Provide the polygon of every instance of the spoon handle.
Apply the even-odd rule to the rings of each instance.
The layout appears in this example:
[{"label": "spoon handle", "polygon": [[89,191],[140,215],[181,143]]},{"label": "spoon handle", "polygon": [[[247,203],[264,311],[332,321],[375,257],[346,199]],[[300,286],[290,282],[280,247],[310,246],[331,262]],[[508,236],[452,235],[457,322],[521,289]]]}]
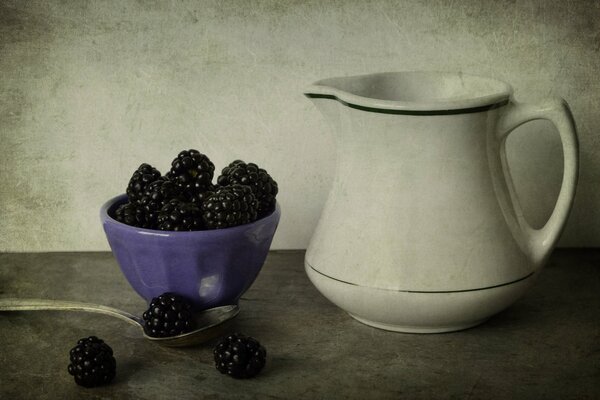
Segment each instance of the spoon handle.
[{"label": "spoon handle", "polygon": [[127,312],[106,306],[81,302],[56,300],[36,299],[2,298],[0,301],[0,312],[5,311],[38,311],[45,310],[76,311],[98,313],[113,316],[121,319],[139,327],[143,325],[143,321],[138,317]]}]

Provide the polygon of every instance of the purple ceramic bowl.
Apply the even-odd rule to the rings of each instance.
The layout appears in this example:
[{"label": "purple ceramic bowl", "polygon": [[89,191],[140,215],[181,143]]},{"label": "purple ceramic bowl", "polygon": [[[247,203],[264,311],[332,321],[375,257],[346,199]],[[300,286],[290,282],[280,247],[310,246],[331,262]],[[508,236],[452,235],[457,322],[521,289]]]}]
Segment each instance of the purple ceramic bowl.
[{"label": "purple ceramic bowl", "polygon": [[249,224],[224,229],[184,232],[151,230],[130,226],[116,221],[112,216],[117,207],[127,201],[127,196],[123,194],[108,201],[101,207],[100,216],[102,224],[112,251],[124,275],[134,290],[148,302],[153,298],[165,292],[174,292],[184,296],[191,300],[195,308],[202,309],[230,304],[236,304],[241,296],[253,283],[264,263],[280,218],[280,208],[278,203],[273,213],[261,219]]}]

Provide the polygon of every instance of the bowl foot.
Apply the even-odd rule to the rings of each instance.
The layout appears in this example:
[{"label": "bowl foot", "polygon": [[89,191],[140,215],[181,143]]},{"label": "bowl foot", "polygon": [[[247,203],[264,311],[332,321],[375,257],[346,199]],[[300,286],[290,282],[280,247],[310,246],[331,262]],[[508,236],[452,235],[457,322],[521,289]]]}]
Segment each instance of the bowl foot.
[{"label": "bowl foot", "polygon": [[489,318],[448,326],[415,326],[395,325],[373,321],[366,319],[350,313],[347,313],[353,318],[362,323],[379,329],[403,333],[429,334],[434,333],[442,333],[459,331],[474,327],[483,323],[489,319]]}]

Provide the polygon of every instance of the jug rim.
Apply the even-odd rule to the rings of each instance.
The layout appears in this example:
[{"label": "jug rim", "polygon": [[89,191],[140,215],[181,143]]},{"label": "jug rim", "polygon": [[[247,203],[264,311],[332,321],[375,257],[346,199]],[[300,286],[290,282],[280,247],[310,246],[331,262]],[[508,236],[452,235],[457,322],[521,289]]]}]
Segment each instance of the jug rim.
[{"label": "jug rim", "polygon": [[[392,114],[423,115],[441,115],[471,113],[485,111],[506,105],[513,94],[512,86],[501,80],[478,75],[459,72],[437,71],[414,71],[384,72],[328,78],[317,81],[304,90],[304,95],[313,99],[328,99],[335,100],[348,107],[364,111]],[[423,88],[423,93],[419,92],[420,84]]]}]

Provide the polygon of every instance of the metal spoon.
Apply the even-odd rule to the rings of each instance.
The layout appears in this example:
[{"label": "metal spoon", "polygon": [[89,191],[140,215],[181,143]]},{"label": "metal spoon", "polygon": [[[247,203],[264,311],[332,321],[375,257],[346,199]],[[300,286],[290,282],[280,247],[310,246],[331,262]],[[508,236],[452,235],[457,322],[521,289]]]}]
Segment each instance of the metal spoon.
[{"label": "metal spoon", "polygon": [[144,337],[149,340],[165,346],[174,347],[190,346],[207,341],[220,335],[224,329],[225,323],[239,314],[239,307],[235,305],[227,305],[208,309],[194,314],[194,322],[197,329],[180,335],[159,338],[149,336],[143,331],[144,322],[141,318],[121,310],[106,306],[81,302],[54,300],[32,299],[4,298],[0,300],[0,311],[39,311],[44,310],[79,311],[97,313],[113,316],[128,322],[141,329]]}]

